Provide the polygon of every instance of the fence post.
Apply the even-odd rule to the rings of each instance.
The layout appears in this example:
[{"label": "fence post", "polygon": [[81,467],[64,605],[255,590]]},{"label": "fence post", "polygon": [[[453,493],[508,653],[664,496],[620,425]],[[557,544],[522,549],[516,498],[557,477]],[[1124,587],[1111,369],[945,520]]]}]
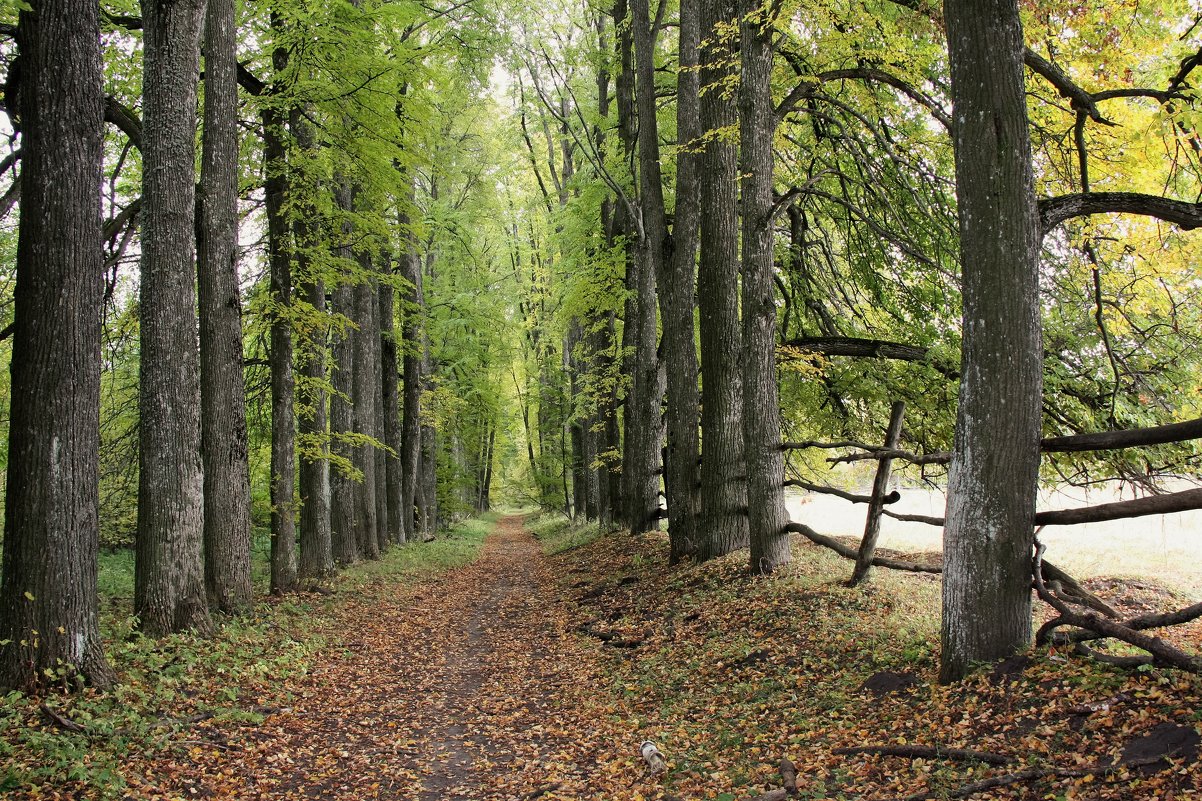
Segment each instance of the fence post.
[{"label": "fence post", "polygon": [[[865,530],[860,546],[853,574],[847,585],[853,587],[861,583],[869,574],[880,530],[880,519],[891,473],[892,458],[887,457],[879,459],[867,515]],[[892,408],[884,445],[886,450],[895,450],[898,446],[905,406],[904,401],[895,401]]]}]

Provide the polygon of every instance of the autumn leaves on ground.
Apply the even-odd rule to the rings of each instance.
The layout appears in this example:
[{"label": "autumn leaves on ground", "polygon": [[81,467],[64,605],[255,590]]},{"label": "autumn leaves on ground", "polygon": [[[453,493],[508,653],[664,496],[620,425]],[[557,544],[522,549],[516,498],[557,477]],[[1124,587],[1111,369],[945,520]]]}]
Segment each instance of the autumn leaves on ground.
[{"label": "autumn leaves on ground", "polygon": [[[0,789],[7,797],[130,798],[399,799],[406,801],[576,799],[750,799],[779,786],[782,756],[798,766],[798,798],[1191,799],[1202,797],[1202,763],[1198,762],[1202,681],[1169,671],[1123,671],[1041,651],[983,671],[962,685],[934,686],[938,583],[928,578],[879,572],[868,589],[847,589],[839,583],[848,566],[826,551],[796,542],[793,564],[773,579],[748,578],[738,557],[668,569],[665,538],[571,529],[563,520],[505,517],[484,540],[485,525],[477,522],[433,543],[395,549],[381,562],[349,572],[327,593],[276,602],[227,632],[231,645],[182,637],[152,642],[131,633],[116,647],[125,683],[110,697],[6,698],[0,713]],[[637,750],[643,740],[655,741],[669,763],[665,774],[651,775]],[[1197,649],[1197,627],[1173,633]]]}]

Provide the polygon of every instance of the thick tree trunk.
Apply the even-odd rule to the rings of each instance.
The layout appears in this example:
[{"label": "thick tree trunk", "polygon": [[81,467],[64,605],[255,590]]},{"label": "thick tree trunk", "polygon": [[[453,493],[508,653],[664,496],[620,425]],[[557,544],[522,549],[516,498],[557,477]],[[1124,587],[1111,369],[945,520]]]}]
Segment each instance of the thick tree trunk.
[{"label": "thick tree trunk", "polygon": [[[667,458],[664,463],[665,489],[669,519],[670,561],[675,563],[693,550],[696,507],[697,418],[696,359],[693,326],[693,266],[669,260],[665,205],[662,185],[654,76],[654,49],[648,0],[630,0],[635,52],[640,201],[644,241],[640,250],[647,259],[641,268],[649,271],[663,291],[658,295],[663,331],[663,364],[656,363],[656,368],[666,367],[668,435]],[[658,435],[660,382],[656,374],[654,396],[657,400],[655,421]],[[658,494],[653,505],[644,512],[650,517],[658,513]],[[651,334],[654,338],[654,308],[651,315]],[[659,450],[660,439],[657,435],[653,445]],[[654,491],[658,493],[658,481],[653,481]],[[684,268],[684,273],[676,274],[676,267]]]},{"label": "thick tree trunk", "polygon": [[739,95],[742,198],[743,401],[743,425],[750,532],[750,564],[753,573],[768,573],[790,560],[789,533],[784,529],[789,520],[784,501],[784,476],[775,352],[777,314],[774,282],[773,179],[773,143],[777,120],[771,96],[772,52],[772,20],[761,17],[759,0],[743,0],[741,11],[741,69]]},{"label": "thick tree trunk", "polygon": [[105,660],[97,621],[98,477],[102,279],[100,190],[102,155],[102,100],[98,5],[86,0],[41,0],[34,11],[20,12],[18,36],[22,67],[20,91],[23,183],[18,237],[2,580],[0,599],[0,689],[32,688],[46,680],[43,671],[73,670],[95,686],[107,687],[114,677]]},{"label": "thick tree trunk", "polygon": [[740,368],[742,334],[739,319],[738,258],[737,149],[729,137],[715,136],[713,132],[736,124],[735,102],[721,86],[728,85],[736,58],[735,48],[723,26],[729,26],[737,16],[733,0],[701,0],[701,127],[706,138],[698,169],[705,177],[700,186],[701,217],[698,280],[699,324],[701,355],[702,500],[698,557],[705,560],[749,545],[748,505],[744,454],[742,378]]},{"label": "thick tree trunk", "polygon": [[284,119],[278,111],[270,109],[263,112],[265,175],[265,204],[268,227],[268,253],[271,295],[275,310],[271,322],[270,355],[272,421],[270,494],[271,500],[271,592],[278,595],[296,589],[298,569],[295,517],[295,475],[296,423],[293,402],[295,387],[293,360],[292,322],[289,311],[292,301],[292,278],[288,237],[290,228],[284,208],[287,193],[286,148],[284,137]]},{"label": "thick tree trunk", "polygon": [[401,469],[402,473],[402,510],[406,530],[411,538],[417,539],[417,520],[415,514],[418,491],[421,444],[421,410],[422,378],[421,374],[423,322],[421,316],[423,300],[420,260],[414,252],[403,255],[402,270],[409,287],[405,294],[404,321],[402,328],[402,339],[404,343],[403,369]]},{"label": "thick tree trunk", "polygon": [[202,451],[204,474],[204,531],[205,581],[209,605],[222,613],[237,613],[248,607],[252,599],[250,546],[251,542],[250,497],[241,315],[237,266],[238,228],[237,192],[239,151],[237,101],[235,3],[231,0],[209,0],[206,18],[204,120],[197,245],[200,348]]},{"label": "thick tree trunk", "polygon": [[[626,216],[624,230],[628,237],[626,285],[630,295],[626,305],[623,340],[629,355],[627,363],[631,381],[623,409],[625,432],[621,481],[622,491],[621,512],[624,525],[636,534],[658,527],[661,411],[662,399],[659,389],[656,338],[656,277],[658,264],[663,257],[664,233],[662,187],[658,179],[658,160],[654,165],[655,178],[649,176],[646,161],[640,157],[640,206],[637,220]],[[653,112],[650,120],[639,120],[633,35],[638,31],[647,41],[641,50],[650,53],[649,20],[646,26],[628,18],[626,0],[615,2],[615,22],[619,24],[619,52],[622,68],[617,80],[617,100],[620,134],[627,153],[645,149],[641,141],[653,141],[656,129]],[[648,196],[649,191],[658,193],[659,202]]]},{"label": "thick tree trunk", "polygon": [[[378,305],[375,288],[370,280],[364,280],[354,287],[354,320],[359,327],[352,335],[354,354],[353,405],[354,431],[363,436],[375,438],[375,398],[379,391],[380,381],[375,367],[374,350],[379,340],[376,318]],[[362,480],[355,485],[355,531],[360,553],[364,558],[377,559],[380,553],[377,527],[376,478],[375,447],[370,444],[361,444],[354,449],[355,466],[362,473]],[[360,266],[366,273],[371,270],[370,258],[361,257]]]},{"label": "thick tree trunk", "polygon": [[[310,584],[331,576],[335,571],[331,529],[331,497],[327,400],[325,388],[328,332],[324,281],[315,275],[309,252],[318,246],[315,224],[308,212],[315,211],[307,205],[293,221],[297,271],[302,291],[313,312],[323,323],[310,332],[300,364],[304,381],[297,395],[305,412],[298,420],[298,433],[305,441],[299,465],[300,525],[300,555],[298,580]],[[312,155],[316,148],[312,129],[300,109],[293,109],[290,115],[290,129],[302,154]],[[315,187],[307,184],[305,191],[314,191]]]},{"label": "thick tree trunk", "polygon": [[394,317],[394,288],[389,282],[382,282],[379,291],[379,311],[380,323],[382,423],[383,441],[388,450],[385,457],[384,478],[387,522],[384,528],[390,542],[404,544],[407,534],[402,513],[402,465],[401,461],[402,445],[398,384],[398,340]]},{"label": "thick tree trunk", "polygon": [[139,493],[134,609],[143,630],[152,637],[189,629],[208,630],[210,623],[205,596],[203,558],[203,475],[200,454],[200,391],[194,248],[196,108],[200,33],[204,14],[204,0],[145,0],[143,7],[144,74],[142,231],[141,235]]},{"label": "thick tree trunk", "polygon": [[[301,455],[299,468],[300,508],[300,556],[298,578],[303,582],[319,581],[332,575],[335,571],[331,529],[331,496],[327,404],[326,391],[320,387],[326,380],[326,347],[327,329],[323,327],[314,334],[303,362],[304,386],[298,394],[302,405],[307,411],[298,419],[298,433],[308,441],[307,453]],[[326,304],[324,283],[319,279],[305,281],[304,290],[307,300],[317,313],[324,313]],[[309,241],[300,230],[294,232],[300,242]]]},{"label": "thick tree trunk", "polygon": [[[355,534],[355,481],[346,470],[352,462],[353,450],[344,437],[353,431],[353,413],[350,401],[353,392],[354,376],[354,353],[351,329],[344,328],[334,334],[331,346],[333,369],[330,409],[331,450],[339,465],[330,475],[331,491],[331,535],[335,562],[345,565],[359,561],[360,553]],[[348,319],[354,319],[354,287],[344,282],[337,287],[333,296],[333,313]],[[349,221],[341,225],[341,239],[337,248],[337,257],[348,261],[353,257],[349,243],[352,233]],[[336,183],[335,196],[339,208],[345,213],[351,209],[350,188],[341,180]]]},{"label": "thick tree trunk", "polygon": [[[369,332],[373,339],[372,344],[373,376],[375,383],[373,395],[373,407],[374,437],[380,445],[373,446],[376,486],[375,492],[377,544],[381,552],[386,551],[395,539],[389,524],[387,473],[387,460],[384,448],[385,439],[383,353],[383,345],[380,294],[382,288],[378,282],[373,288],[371,303],[373,307],[373,329]],[[381,253],[378,257],[381,265],[377,269],[387,273],[391,268],[386,255]]]},{"label": "thick tree trunk", "polygon": [[667,369],[667,455],[665,467],[665,489],[669,513],[670,562],[674,564],[698,551],[698,520],[701,509],[699,462],[699,419],[698,360],[695,343],[694,312],[696,301],[696,261],[700,220],[698,157],[692,146],[700,135],[698,67],[700,35],[699,0],[683,0],[680,11],[679,72],[677,95],[677,142],[688,147],[678,150],[677,165],[676,203],[670,253],[659,283],[664,353]]},{"label": "thick tree trunk", "polygon": [[1038,275],[1040,228],[1034,192],[1023,73],[1023,34],[1016,0],[950,0],[945,4],[955,118],[954,137],[961,240],[963,323],[961,384],[944,535],[944,562],[941,682],[962,678],[974,662],[997,660],[1027,646],[1031,635],[1030,581],[1041,424],[1042,352]]}]

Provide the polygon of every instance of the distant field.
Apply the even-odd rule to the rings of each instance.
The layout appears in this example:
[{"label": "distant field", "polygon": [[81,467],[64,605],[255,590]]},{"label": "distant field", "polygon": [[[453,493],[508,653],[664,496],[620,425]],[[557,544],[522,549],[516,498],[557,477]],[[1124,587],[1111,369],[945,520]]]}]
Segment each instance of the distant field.
[{"label": "distant field", "polygon": [[[1179,591],[1194,601],[1202,600],[1202,510],[1077,526],[1054,526],[1045,528],[1039,536],[1048,548],[1048,558],[1080,578],[1114,576],[1150,578]],[[828,535],[862,536],[867,505],[853,504],[836,497],[811,493],[792,493],[787,500],[792,518]],[[898,521],[883,517],[879,546],[909,553],[941,551],[942,529],[921,524]],[[1109,490],[1070,489],[1041,492],[1039,510],[1079,507],[1119,500],[1120,494]],[[943,517],[946,496],[940,490],[901,487],[902,499],[889,507],[894,512]],[[1120,497],[1131,499],[1130,490]]]}]

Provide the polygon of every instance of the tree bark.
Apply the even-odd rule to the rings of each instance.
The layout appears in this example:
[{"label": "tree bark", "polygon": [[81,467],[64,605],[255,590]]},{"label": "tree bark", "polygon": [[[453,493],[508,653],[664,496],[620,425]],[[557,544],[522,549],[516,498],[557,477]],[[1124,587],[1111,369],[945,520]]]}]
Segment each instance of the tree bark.
[{"label": "tree bark", "polygon": [[1031,633],[1030,572],[1041,428],[1042,352],[1037,269],[1041,235],[1034,192],[1023,77],[1023,34],[1016,0],[949,0],[945,4],[955,118],[954,139],[961,242],[963,312],[962,375],[945,526],[941,682],[955,681],[965,675],[973,663],[1006,657],[1029,644]]},{"label": "tree bark", "polygon": [[[658,296],[661,316],[663,364],[665,368],[667,447],[663,474],[669,526],[671,565],[697,551],[697,519],[700,509],[698,418],[698,371],[694,329],[695,261],[699,220],[698,179],[695,155],[687,149],[678,151],[676,204],[673,237],[669,240],[666,225],[656,118],[653,46],[648,0],[632,0],[635,25],[641,190],[645,232],[659,287]],[[697,139],[699,126],[699,80],[697,71],[699,39],[697,0],[686,0],[681,10],[677,104],[677,136],[683,143]]]},{"label": "tree bark", "polygon": [[238,129],[235,6],[233,0],[209,0],[206,14],[204,120],[197,237],[198,289],[200,316],[201,429],[204,476],[204,531],[205,583],[210,607],[232,615],[246,609],[252,601],[250,492],[243,364],[243,341],[237,265],[238,229]]},{"label": "tree bark", "polygon": [[[273,307],[270,331],[271,406],[272,410],[270,494],[271,502],[271,592],[277,595],[296,589],[298,569],[295,517],[295,477],[296,423],[293,402],[295,388],[291,309],[293,292],[289,240],[289,224],[284,207],[288,188],[283,114],[270,108],[263,112],[265,191],[265,206],[268,225],[268,254],[271,296]],[[277,71],[283,68],[284,51],[277,49],[275,56]]]},{"label": "tree bark", "polygon": [[422,314],[423,300],[420,261],[416,253],[411,250],[402,257],[403,276],[409,284],[405,297],[402,337],[404,344],[403,369],[401,473],[402,471],[402,509],[406,531],[415,539],[418,530],[415,510],[417,502],[421,444],[421,430],[420,413],[422,386],[421,367],[422,363],[421,334],[423,330]]},{"label": "tree bark", "polygon": [[702,504],[699,531],[704,532],[698,544],[698,559],[709,559],[749,545],[748,505],[744,451],[742,379],[740,369],[742,335],[739,320],[738,265],[737,150],[727,132],[736,124],[736,109],[728,84],[736,57],[736,47],[719,26],[732,25],[737,15],[733,0],[701,0],[701,82],[700,115],[705,144],[700,156],[701,192],[700,254],[698,272],[699,328],[701,351]]},{"label": "tree bark", "polygon": [[[855,568],[848,584],[854,588],[869,576],[880,530],[880,518],[884,505],[889,502],[888,486],[891,474],[892,459],[886,457],[879,460],[877,472],[875,476],[866,519],[865,530],[861,542]],[[883,444],[886,449],[896,448],[899,442],[905,406],[904,401],[895,401],[892,406],[890,419]]]},{"label": "tree bark", "polygon": [[402,512],[402,465],[401,461],[402,445],[398,385],[399,364],[398,359],[398,340],[394,317],[394,288],[390,282],[381,282],[379,290],[379,310],[380,324],[382,421],[383,441],[388,450],[385,457],[384,476],[387,521],[383,528],[389,540],[398,544],[405,544],[407,533]]},{"label": "tree bark", "polygon": [[[331,347],[333,367],[332,385],[333,391],[330,401],[331,450],[337,461],[337,468],[331,473],[331,533],[333,553],[336,562],[342,565],[351,564],[359,560],[361,556],[355,533],[355,482],[348,470],[352,462],[353,449],[344,437],[353,431],[353,413],[350,401],[353,392],[354,376],[354,354],[352,334],[349,328],[344,327],[334,334]],[[354,319],[354,287],[344,280],[333,292],[333,313],[347,320]],[[346,263],[352,258],[350,242],[352,232],[349,220],[341,224],[340,239],[335,254]],[[336,204],[344,214],[350,211],[352,200],[349,185],[343,180],[337,180],[335,188]]]},{"label": "tree bark", "polygon": [[134,609],[143,630],[152,637],[189,629],[208,630],[210,623],[205,596],[203,558],[203,475],[200,454],[200,405],[195,252],[195,146],[199,43],[204,14],[204,0],[143,1],[144,110],[141,235],[139,487]]},{"label": "tree bark", "polygon": [[[372,328],[370,332],[374,382],[373,409],[374,437],[378,444],[372,447],[375,464],[375,476],[376,534],[378,547],[381,553],[388,549],[394,538],[389,525],[387,474],[387,461],[384,443],[385,439],[383,353],[383,326],[381,316],[380,294],[383,282],[377,280],[372,289]],[[377,254],[380,264],[376,271],[387,273],[391,268],[388,256],[382,252]]]},{"label": "tree bark", "polygon": [[[310,214],[314,209],[303,200],[304,207],[293,221],[297,271],[300,287],[315,316],[322,321],[308,336],[300,362],[303,381],[298,393],[300,404],[305,411],[298,419],[298,435],[305,440],[299,463],[300,539],[299,581],[310,584],[330,577],[335,570],[331,530],[331,497],[327,395],[325,389],[329,331],[326,314],[325,282],[314,273],[309,250],[318,247],[315,224]],[[312,156],[316,148],[312,129],[299,107],[290,111],[290,130],[303,156]],[[306,184],[305,192],[315,191],[316,187]]]},{"label": "tree bark", "polygon": [[[425,537],[433,536],[439,527],[439,506],[437,496],[437,456],[438,450],[437,431],[428,415],[421,422],[421,445],[420,478],[422,485],[422,530]],[[421,366],[423,392],[432,390],[432,368],[428,338],[423,328],[422,337],[424,349]]]},{"label": "tree bark", "polygon": [[[375,413],[375,400],[380,384],[373,351],[380,338],[375,318],[379,306],[372,280],[364,277],[353,289],[355,315],[353,319],[359,328],[352,333],[354,356],[353,396],[353,430],[364,437],[376,438]],[[355,486],[355,531],[361,557],[376,560],[380,554],[377,526],[378,522],[376,496],[377,489],[375,447],[371,444],[365,443],[354,447],[354,464],[363,477]],[[372,266],[369,256],[360,256],[360,267],[366,273],[370,273]]]},{"label": "tree bark", "polygon": [[639,185],[640,189],[639,218],[626,220],[628,240],[627,289],[630,294],[626,307],[623,343],[628,346],[628,370],[631,380],[624,407],[625,435],[621,481],[623,522],[634,534],[657,528],[659,516],[660,423],[661,398],[658,377],[659,367],[656,344],[656,276],[663,252],[665,226],[658,160],[651,170],[642,154],[657,135],[653,107],[650,120],[636,115],[642,102],[637,89],[634,34],[647,41],[637,52],[650,52],[650,24],[640,25],[637,16],[628,21],[627,0],[615,2],[615,20],[619,25],[619,54],[623,65],[616,84],[619,126],[625,149],[633,153],[637,144],[640,154]]},{"label": "tree bark", "polygon": [[36,10],[21,10],[17,34],[22,68],[20,91],[23,180],[18,238],[2,581],[0,593],[0,689],[34,688],[45,681],[44,670],[70,669],[97,687],[106,688],[114,678],[104,656],[97,619],[98,483],[102,272],[101,255],[102,82],[97,4],[81,0],[41,0]]},{"label": "tree bark", "polygon": [[785,528],[789,520],[784,501],[784,474],[775,355],[776,303],[774,280],[773,179],[774,158],[772,149],[777,120],[771,95],[773,21],[759,0],[743,0],[741,7],[741,71],[739,87],[740,135],[740,174],[742,179],[743,379],[743,426],[750,532],[750,564],[753,573],[769,573],[790,560],[789,535]]}]

